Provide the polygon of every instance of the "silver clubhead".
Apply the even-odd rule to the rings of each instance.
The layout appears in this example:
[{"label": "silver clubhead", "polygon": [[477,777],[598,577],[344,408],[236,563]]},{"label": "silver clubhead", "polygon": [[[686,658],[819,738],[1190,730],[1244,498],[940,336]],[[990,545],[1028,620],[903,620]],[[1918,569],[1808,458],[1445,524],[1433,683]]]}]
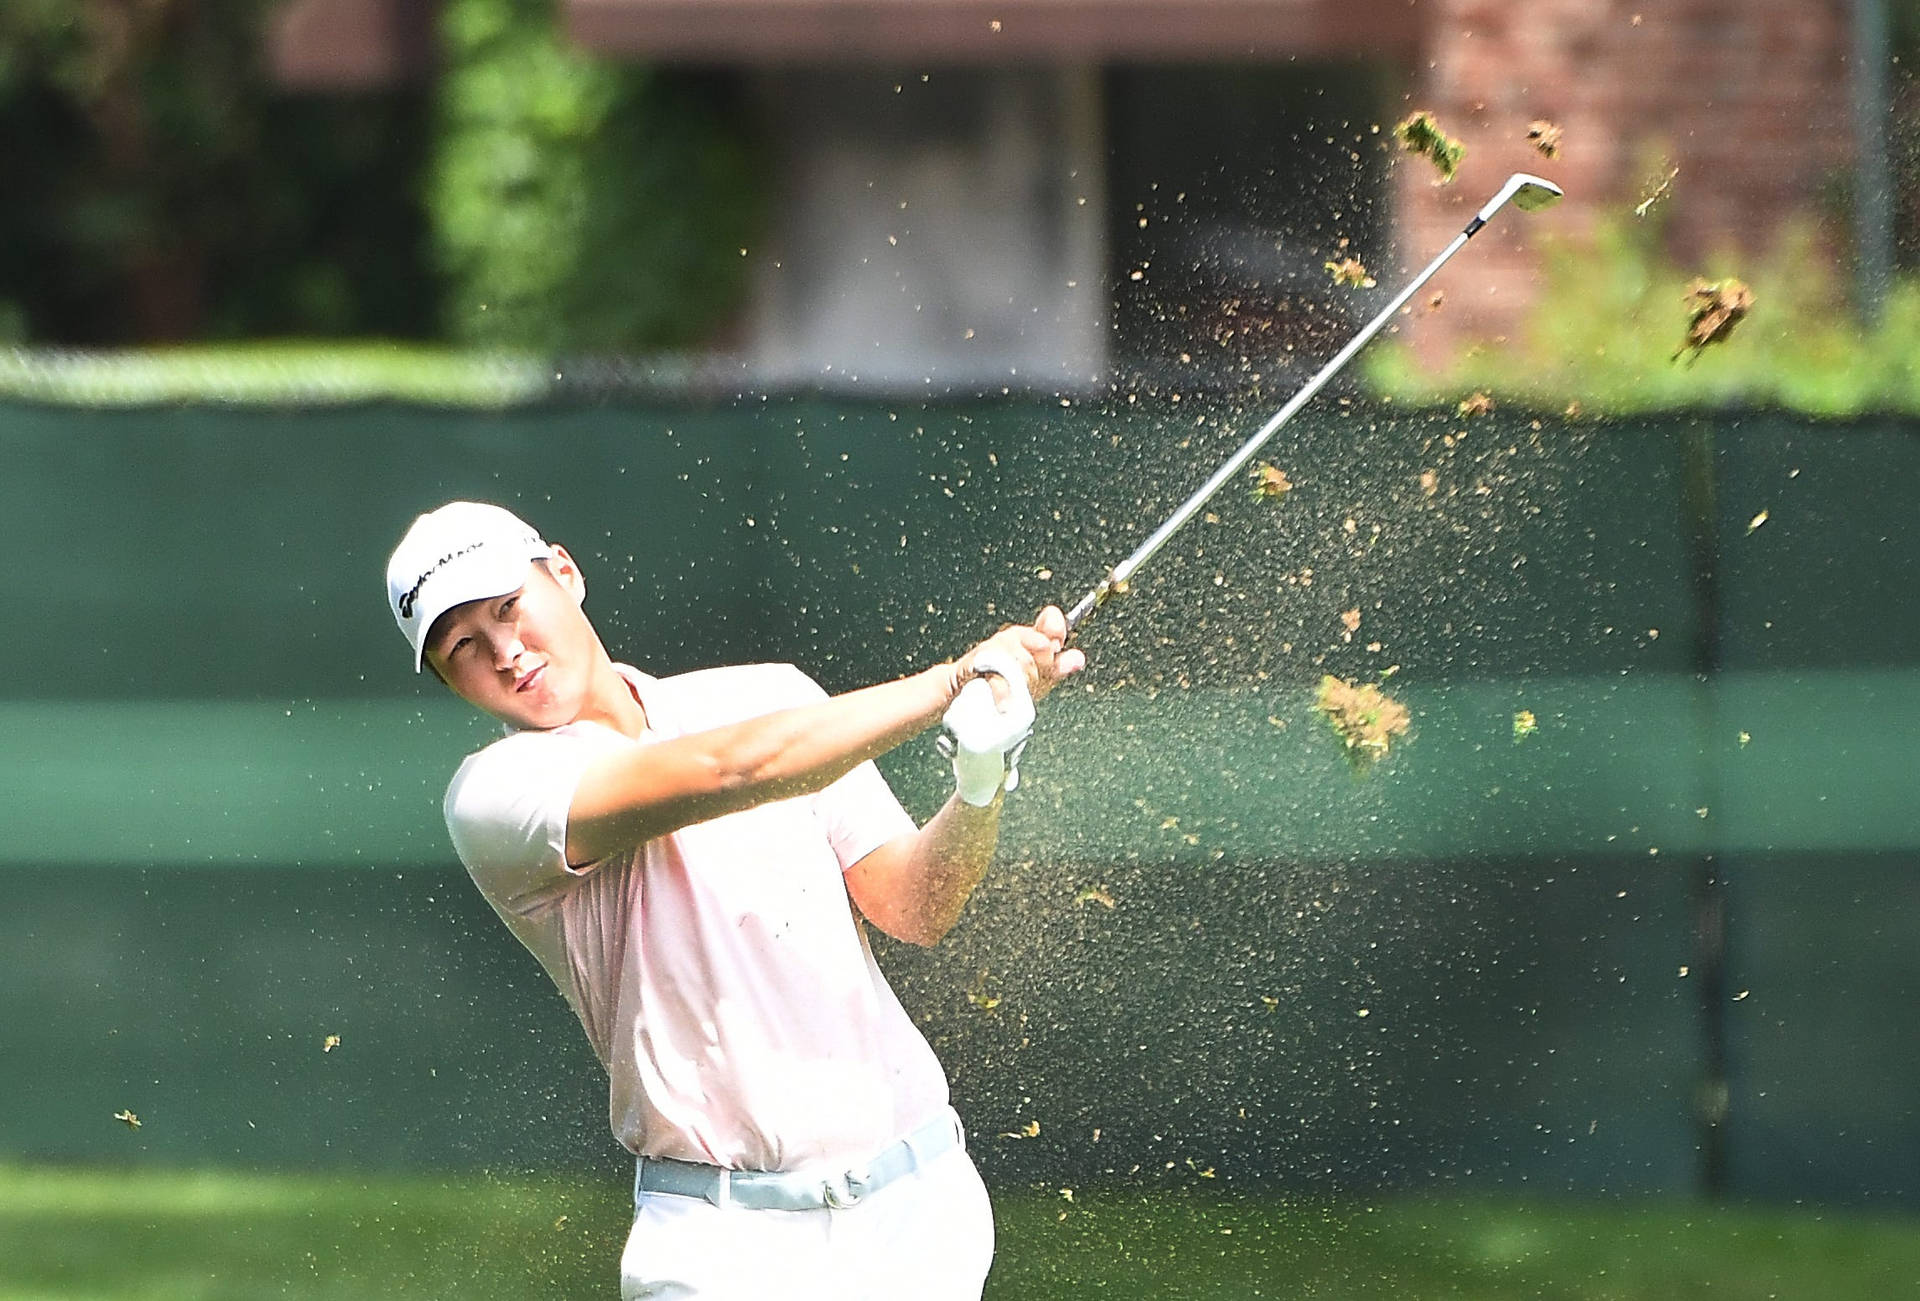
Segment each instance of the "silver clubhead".
[{"label": "silver clubhead", "polygon": [[1515,207],[1528,212],[1535,211],[1551,206],[1563,197],[1564,192],[1557,185],[1538,177],[1526,174],[1515,174],[1507,183],[1514,188],[1511,200]]},{"label": "silver clubhead", "polygon": [[1550,206],[1563,197],[1563,192],[1557,185],[1542,178],[1522,173],[1511,175],[1496,196],[1477,215],[1477,224],[1483,224],[1510,201],[1522,211],[1533,212]]}]

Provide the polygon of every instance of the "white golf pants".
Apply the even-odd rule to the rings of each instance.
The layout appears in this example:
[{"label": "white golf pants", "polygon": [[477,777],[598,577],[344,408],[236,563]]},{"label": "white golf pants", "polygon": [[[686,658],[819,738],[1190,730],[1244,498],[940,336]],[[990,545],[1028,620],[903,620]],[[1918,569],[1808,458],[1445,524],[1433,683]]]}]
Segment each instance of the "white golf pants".
[{"label": "white golf pants", "polygon": [[966,1151],[957,1147],[845,1209],[767,1210],[721,1207],[698,1198],[651,1192],[642,1194],[621,1262],[622,1301],[893,1301],[979,1301],[993,1253],[993,1221],[987,1193]]}]

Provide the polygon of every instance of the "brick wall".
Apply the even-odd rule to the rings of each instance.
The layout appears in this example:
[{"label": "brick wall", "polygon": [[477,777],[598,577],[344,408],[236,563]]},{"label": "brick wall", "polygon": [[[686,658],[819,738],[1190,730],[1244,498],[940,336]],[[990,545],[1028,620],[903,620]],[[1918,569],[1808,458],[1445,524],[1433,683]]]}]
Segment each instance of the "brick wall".
[{"label": "brick wall", "polygon": [[[1541,237],[1579,239],[1603,215],[1631,214],[1660,155],[1681,169],[1663,205],[1670,251],[1683,262],[1724,247],[1763,253],[1789,218],[1811,215],[1852,154],[1847,74],[1851,39],[1847,0],[1421,0],[1429,9],[1429,50],[1416,69],[1403,111],[1426,107],[1469,149],[1457,182],[1437,188],[1424,161],[1406,157],[1396,175],[1403,259],[1416,265],[1440,249],[1513,170],[1533,171],[1563,184],[1569,199],[1542,221],[1519,222],[1509,213],[1476,238],[1471,273],[1445,272],[1445,310],[1415,319],[1420,350],[1437,360],[1471,340],[1496,338],[1516,325],[1538,289],[1534,276]],[[1542,158],[1525,139],[1527,124],[1538,117],[1555,121],[1565,133],[1558,161]]]}]

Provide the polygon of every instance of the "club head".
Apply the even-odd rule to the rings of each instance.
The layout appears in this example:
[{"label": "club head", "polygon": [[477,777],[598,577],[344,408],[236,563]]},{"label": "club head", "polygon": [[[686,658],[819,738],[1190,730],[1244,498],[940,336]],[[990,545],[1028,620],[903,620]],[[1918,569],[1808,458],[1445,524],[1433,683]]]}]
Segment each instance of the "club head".
[{"label": "club head", "polygon": [[1563,197],[1563,192],[1557,185],[1538,177],[1522,173],[1511,175],[1497,195],[1480,210],[1469,231],[1476,230],[1510,202],[1523,211],[1536,211],[1551,205]]},{"label": "club head", "polygon": [[1556,185],[1542,178],[1518,172],[1510,178],[1506,186],[1510,200],[1516,208],[1528,212],[1537,211],[1551,206],[1563,197],[1564,192]]}]

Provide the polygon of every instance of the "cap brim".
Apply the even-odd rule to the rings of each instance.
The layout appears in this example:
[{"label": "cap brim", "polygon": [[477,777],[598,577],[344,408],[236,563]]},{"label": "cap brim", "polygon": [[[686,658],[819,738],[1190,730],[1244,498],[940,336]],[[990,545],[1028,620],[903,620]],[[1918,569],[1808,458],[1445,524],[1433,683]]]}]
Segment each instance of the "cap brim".
[{"label": "cap brim", "polygon": [[493,599],[514,592],[526,584],[531,562],[552,555],[547,548],[534,551],[487,545],[448,562],[423,583],[417,603],[418,619],[413,636],[416,673],[423,668],[425,646],[435,622],[447,612],[472,601]]}]

